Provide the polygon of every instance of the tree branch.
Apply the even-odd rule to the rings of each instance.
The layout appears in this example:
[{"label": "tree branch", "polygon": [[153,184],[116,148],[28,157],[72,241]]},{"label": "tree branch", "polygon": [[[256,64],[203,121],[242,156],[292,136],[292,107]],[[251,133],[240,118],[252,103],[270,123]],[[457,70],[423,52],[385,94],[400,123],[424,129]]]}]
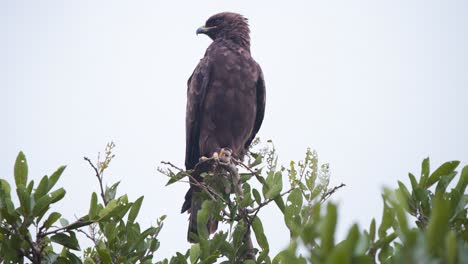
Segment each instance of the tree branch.
[{"label": "tree branch", "polygon": [[98,169],[89,158],[85,157],[84,156],[84,160],[85,160],[88,162],[95,172],[95,174],[99,182],[100,190],[102,199],[105,206],[107,206],[107,202],[105,198],[105,193],[103,187],[103,181],[102,183],[103,178],[101,174]]},{"label": "tree branch", "polygon": [[342,183],[339,185],[334,187],[326,192],[321,196],[320,203],[323,203],[324,202],[333,194],[339,189],[346,186],[346,185]]},{"label": "tree branch", "polygon": [[[191,181],[189,183],[194,186],[198,187],[204,191],[210,198],[211,199],[216,202],[218,200],[212,195],[214,195],[225,203],[227,204],[227,203],[221,195],[220,195],[214,190],[209,186],[199,181],[189,173],[188,173],[184,170],[169,162],[162,161],[161,163],[172,167],[182,173],[186,176],[190,178]],[[209,160],[202,161],[197,164],[206,163],[210,161],[212,161],[212,159],[207,159]],[[223,213],[226,215],[230,215],[224,210],[223,208]],[[197,167],[198,166],[196,166],[193,172],[194,174]]]},{"label": "tree branch", "polygon": [[67,231],[72,229],[76,229],[75,225],[80,225],[80,227],[87,226],[94,223],[94,221],[83,221],[79,219],[78,220],[68,225],[51,231],[40,234],[37,236],[44,237],[51,234],[56,234],[62,231]]}]

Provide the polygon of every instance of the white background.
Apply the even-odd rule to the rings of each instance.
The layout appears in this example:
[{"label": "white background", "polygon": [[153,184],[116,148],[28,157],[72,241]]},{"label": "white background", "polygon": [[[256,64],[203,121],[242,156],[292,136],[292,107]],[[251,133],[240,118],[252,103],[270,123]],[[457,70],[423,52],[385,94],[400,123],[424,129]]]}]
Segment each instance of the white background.
[{"label": "white background", "polygon": [[[60,165],[69,165],[58,185],[66,188],[68,194],[54,209],[62,212],[70,220],[87,213],[91,193],[99,190],[93,172],[82,157],[94,158],[111,139],[117,144],[116,157],[106,175],[105,182],[112,183],[121,179],[120,194],[127,192],[132,200],[145,195],[139,219],[143,226],[154,224],[156,218],[164,214],[168,216],[160,237],[162,243],[157,260],[188,248],[186,239],[187,216],[179,214],[187,186],[182,184],[164,187],[167,179],[155,170],[163,159],[183,166],[185,146],[185,120],[186,81],[211,41],[205,36],[196,36],[195,31],[212,14],[223,11],[239,12],[249,18],[252,32],[252,55],[263,67],[267,88],[267,104],[265,120],[259,135],[274,141],[283,164],[302,158],[308,146],[318,151],[320,160],[331,164],[332,184],[346,183],[347,187],[340,190],[332,199],[339,203],[340,222],[337,237],[342,238],[353,221],[366,228],[373,216],[380,220],[382,186],[396,187],[397,178],[408,184],[407,171],[419,174],[422,159],[430,155],[433,169],[444,161],[456,159],[466,165],[468,156],[468,20],[468,5],[466,1],[347,1],[238,1],[2,1],[0,7],[0,175],[13,184],[13,163],[20,149],[26,153],[30,167],[30,177],[37,181],[45,174],[50,174]],[[280,214],[273,206],[261,214],[273,253],[283,249],[289,239]]]}]

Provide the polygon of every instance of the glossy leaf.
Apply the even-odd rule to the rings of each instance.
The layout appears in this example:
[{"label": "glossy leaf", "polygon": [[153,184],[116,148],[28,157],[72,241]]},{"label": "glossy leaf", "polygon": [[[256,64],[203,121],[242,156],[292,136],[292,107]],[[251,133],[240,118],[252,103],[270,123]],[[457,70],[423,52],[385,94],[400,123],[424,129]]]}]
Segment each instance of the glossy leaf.
[{"label": "glossy leaf", "polygon": [[46,229],[51,227],[61,216],[61,214],[57,212],[53,212],[53,214],[52,212],[44,223],[44,226]]},{"label": "glossy leaf", "polygon": [[191,246],[190,253],[190,263],[194,264],[199,259],[200,253],[200,245],[198,244],[194,244]]},{"label": "glossy leaf", "polygon": [[427,233],[428,251],[430,252],[434,252],[443,245],[444,240],[447,232],[449,228],[449,212],[450,206],[449,201],[444,199],[441,195],[437,195],[434,200],[434,205],[431,217],[429,221],[427,229]]},{"label": "glossy leaf", "polygon": [[20,186],[21,185],[26,186],[28,177],[28,167],[26,158],[23,152],[21,151],[20,151],[16,159],[14,167],[14,175],[16,186]]},{"label": "glossy leaf", "polygon": [[66,167],[67,166],[61,166],[49,177],[48,181],[48,185],[47,192],[48,192],[54,187],[56,183],[59,179]]},{"label": "glossy leaf", "polygon": [[259,218],[260,217],[255,217],[252,223],[252,227],[257,241],[260,246],[263,250],[269,250],[269,246],[268,241],[264,233],[264,231],[262,223]]},{"label": "glossy leaf", "polygon": [[97,217],[98,211],[97,212],[98,208],[97,194],[94,192],[93,191],[91,198],[90,204],[90,208],[88,214],[90,218],[91,219],[95,219]]},{"label": "glossy leaf", "polygon": [[326,214],[321,227],[321,249],[323,250],[323,254],[328,254],[330,253],[334,246],[334,235],[336,227],[337,219],[337,209],[335,205],[331,203],[328,203],[327,206]]},{"label": "glossy leaf", "polygon": [[68,235],[64,233],[59,233],[54,235],[49,239],[54,242],[62,245],[70,249],[76,250],[80,250],[80,248],[74,232],[69,232],[70,235]]},{"label": "glossy leaf", "polygon": [[48,177],[46,176],[44,176],[41,180],[38,186],[35,191],[34,196],[35,200],[37,200],[46,194],[48,190]]},{"label": "glossy leaf", "polygon": [[443,164],[432,173],[428,179],[426,184],[426,188],[429,188],[443,176],[447,175],[451,173],[456,169],[460,162],[458,161],[450,161],[452,162],[447,162]]},{"label": "glossy leaf", "polygon": [[144,198],[145,197],[141,196],[134,202],[130,210],[130,213],[129,213],[127,222],[129,223],[133,223],[138,215],[140,208],[141,208],[142,202]]}]

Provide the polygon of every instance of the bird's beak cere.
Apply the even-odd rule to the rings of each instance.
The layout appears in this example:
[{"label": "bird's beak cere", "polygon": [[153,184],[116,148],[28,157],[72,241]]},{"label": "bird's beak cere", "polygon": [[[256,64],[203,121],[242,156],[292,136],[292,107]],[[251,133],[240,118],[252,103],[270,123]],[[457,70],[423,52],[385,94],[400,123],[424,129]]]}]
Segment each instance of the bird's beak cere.
[{"label": "bird's beak cere", "polygon": [[214,27],[210,27],[203,26],[199,27],[196,31],[197,36],[199,34],[204,34],[208,33],[211,29],[217,28],[213,26]]}]

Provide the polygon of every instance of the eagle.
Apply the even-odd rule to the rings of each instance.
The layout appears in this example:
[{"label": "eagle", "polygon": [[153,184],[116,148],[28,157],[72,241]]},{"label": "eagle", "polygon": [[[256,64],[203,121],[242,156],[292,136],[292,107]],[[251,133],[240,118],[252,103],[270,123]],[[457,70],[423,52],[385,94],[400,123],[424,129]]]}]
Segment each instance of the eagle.
[{"label": "eagle", "polygon": [[[211,16],[204,25],[196,30],[196,34],[204,34],[213,40],[204,55],[189,78],[187,84],[186,127],[186,142],[185,165],[187,170],[192,170],[202,157],[216,157],[221,151],[225,151],[233,157],[240,159],[244,156],[260,128],[263,121],[265,110],[265,84],[263,75],[260,65],[251,57],[250,44],[250,32],[247,19],[238,13],[224,12]],[[182,207],[181,213],[186,212],[190,213],[187,240],[194,243],[191,233],[197,234],[197,213],[203,202],[193,198],[197,192],[202,192],[199,188],[191,184]],[[216,232],[217,222],[209,224],[210,233]],[[203,180],[200,175],[192,175],[198,182]]]}]

